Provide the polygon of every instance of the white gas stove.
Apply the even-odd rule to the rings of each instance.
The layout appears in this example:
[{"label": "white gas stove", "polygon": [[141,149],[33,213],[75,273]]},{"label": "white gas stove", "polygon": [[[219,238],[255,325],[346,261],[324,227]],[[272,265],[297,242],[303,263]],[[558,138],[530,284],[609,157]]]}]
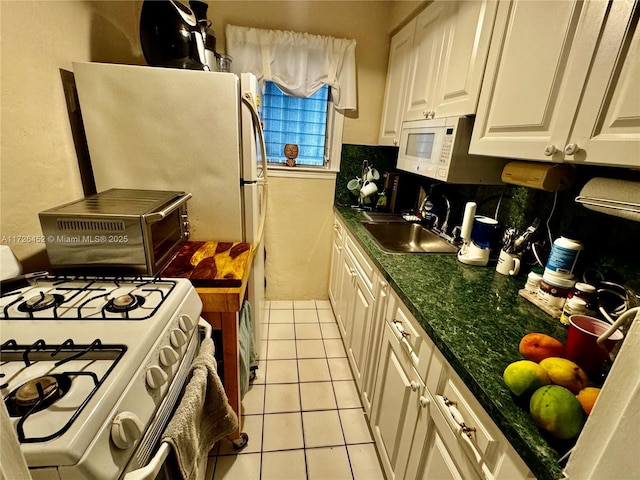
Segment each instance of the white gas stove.
[{"label": "white gas stove", "polygon": [[0,299],[0,375],[1,393],[33,478],[90,479],[118,479],[125,472],[144,464],[153,451],[180,394],[192,360],[197,352],[200,340],[198,325],[202,304],[189,280],[139,277],[37,277],[31,285],[2,295]]}]

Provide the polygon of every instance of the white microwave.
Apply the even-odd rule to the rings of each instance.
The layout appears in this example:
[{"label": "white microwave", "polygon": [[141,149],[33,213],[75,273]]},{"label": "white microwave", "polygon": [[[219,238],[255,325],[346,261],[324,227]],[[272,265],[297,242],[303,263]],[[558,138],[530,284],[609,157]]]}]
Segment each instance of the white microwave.
[{"label": "white microwave", "polygon": [[445,182],[463,184],[501,184],[501,174],[504,166],[510,159],[506,159],[468,154],[474,118],[470,117],[448,117],[438,119],[411,121],[403,122],[401,132],[397,165],[398,169]]}]

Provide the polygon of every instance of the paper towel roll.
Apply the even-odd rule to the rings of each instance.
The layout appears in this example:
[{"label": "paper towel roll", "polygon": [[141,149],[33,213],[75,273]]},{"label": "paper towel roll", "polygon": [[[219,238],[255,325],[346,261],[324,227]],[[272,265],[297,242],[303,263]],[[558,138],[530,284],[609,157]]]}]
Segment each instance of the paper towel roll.
[{"label": "paper towel roll", "polygon": [[635,221],[640,221],[640,182],[636,182],[624,180],[597,177],[588,181],[582,189],[579,196],[575,200],[591,210]]}]

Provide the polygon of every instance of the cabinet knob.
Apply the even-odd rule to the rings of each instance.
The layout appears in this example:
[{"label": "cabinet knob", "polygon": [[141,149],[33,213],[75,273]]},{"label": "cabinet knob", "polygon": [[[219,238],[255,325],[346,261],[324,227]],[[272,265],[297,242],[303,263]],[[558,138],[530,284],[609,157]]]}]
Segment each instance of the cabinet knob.
[{"label": "cabinet knob", "polygon": [[571,144],[566,145],[564,149],[564,153],[567,155],[573,155],[577,153],[580,149],[578,145],[574,143],[569,143]]},{"label": "cabinet knob", "polygon": [[424,396],[420,396],[419,401],[420,404],[423,408],[429,405],[430,404],[430,400],[426,397]]},{"label": "cabinet knob", "polygon": [[419,385],[418,382],[414,381],[412,381],[411,380],[410,385],[412,391],[417,391],[419,389]]},{"label": "cabinet knob", "polygon": [[428,115],[428,119],[433,119],[435,116],[435,110],[430,110]]},{"label": "cabinet knob", "polygon": [[557,152],[558,152],[558,150],[556,146],[552,144],[548,145],[547,145],[544,150],[544,155],[547,156],[551,156]]},{"label": "cabinet knob", "polygon": [[398,140],[396,139],[393,140],[393,145],[396,146],[398,145]]},{"label": "cabinet knob", "polygon": [[427,110],[423,110],[422,115],[423,117],[428,118],[429,114],[429,111]]}]

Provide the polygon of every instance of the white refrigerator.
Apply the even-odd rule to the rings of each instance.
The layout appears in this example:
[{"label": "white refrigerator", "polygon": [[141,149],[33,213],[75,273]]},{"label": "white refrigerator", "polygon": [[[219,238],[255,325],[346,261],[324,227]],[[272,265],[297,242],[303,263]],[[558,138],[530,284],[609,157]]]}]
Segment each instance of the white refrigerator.
[{"label": "white refrigerator", "polygon": [[112,188],[128,188],[182,190],[193,194],[188,204],[191,241],[244,241],[252,244],[255,252],[247,294],[253,310],[255,341],[259,342],[264,306],[264,259],[263,236],[267,197],[266,172],[261,125],[255,107],[257,95],[257,80],[252,74],[236,74],[153,67],[92,63],[74,63],[73,68],[97,192]]}]

